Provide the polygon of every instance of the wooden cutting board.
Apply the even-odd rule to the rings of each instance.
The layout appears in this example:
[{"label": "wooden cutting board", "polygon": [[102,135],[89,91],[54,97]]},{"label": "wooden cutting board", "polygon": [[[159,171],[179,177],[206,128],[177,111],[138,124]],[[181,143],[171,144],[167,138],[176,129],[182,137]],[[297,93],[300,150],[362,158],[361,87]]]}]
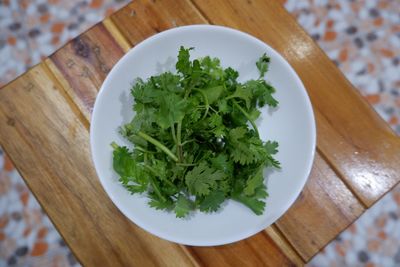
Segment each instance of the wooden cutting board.
[{"label": "wooden cutting board", "polygon": [[[315,254],[395,185],[400,179],[400,140],[364,100],[329,59],[278,2],[258,0],[213,0],[136,0],[67,44],[48,58],[0,90],[0,142],[13,161],[34,194],[80,262],[86,266],[273,266],[302,265],[310,260]],[[304,190],[290,210],[273,225],[255,236],[233,244],[215,247],[195,247],[183,246],[159,239],[136,226],[122,215],[103,191],[92,164],[89,146],[89,127],[91,112],[100,86],[113,65],[132,47],[149,36],[170,28],[191,24],[212,24],[225,25],[251,34],[269,44],[286,58],[301,78],[311,99],[316,117],[318,138],[317,151],[312,172]]]}]

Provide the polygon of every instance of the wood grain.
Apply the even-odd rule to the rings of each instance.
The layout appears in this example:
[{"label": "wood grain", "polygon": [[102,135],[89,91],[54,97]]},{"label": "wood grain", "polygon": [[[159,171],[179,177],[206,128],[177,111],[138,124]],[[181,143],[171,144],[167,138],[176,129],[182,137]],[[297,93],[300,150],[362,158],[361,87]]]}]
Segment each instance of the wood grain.
[{"label": "wood grain", "polygon": [[206,22],[200,15],[197,10],[193,8],[190,2],[181,0],[177,1],[171,0],[156,1],[144,0],[138,0],[133,2],[111,16],[111,20],[115,23],[120,31],[133,46],[148,37],[159,32],[179,26],[191,24],[201,24]]},{"label": "wood grain", "polygon": [[288,241],[286,238],[277,227],[275,224],[274,224],[269,227],[264,230],[264,231],[269,238],[273,240],[276,245],[280,248],[280,250],[284,252],[286,257],[288,258],[293,265],[298,266],[302,266],[304,265],[304,261],[295,249]]},{"label": "wood grain", "polygon": [[308,181],[305,187],[295,203],[277,222],[276,225],[305,261],[309,261],[317,252],[334,238],[360,215],[364,211],[363,207],[345,185],[321,157],[317,152],[312,171]]},{"label": "wood grain", "polygon": [[229,1],[193,0],[195,4],[210,23],[229,26],[249,33],[266,42],[284,56],[296,71],[302,80],[309,94],[317,116],[318,138],[318,146],[321,152],[340,174],[345,181],[363,202],[366,206],[370,206],[397,183],[400,179],[400,141],[380,117],[362,98],[336,67],[279,3],[272,1],[253,0],[245,1],[235,0]]},{"label": "wood grain", "polygon": [[97,93],[101,86],[103,81],[108,73],[118,60],[123,56],[124,52],[120,45],[119,46],[103,24],[99,23],[84,33],[73,40],[53,54],[49,59],[45,61],[46,63],[72,99],[77,105],[86,118],[89,120]]},{"label": "wood grain", "polygon": [[304,264],[298,261],[294,262],[286,255],[284,250],[276,244],[270,236],[263,232],[244,240],[231,244],[215,247],[188,247],[189,251],[191,251],[202,267],[203,266],[229,266],[233,267],[252,266],[269,266],[273,267],[278,266],[301,266]]},{"label": "wood grain", "polygon": [[0,123],[1,127],[0,138],[2,145],[13,160],[21,174],[36,197],[81,263],[87,266],[192,266],[196,265],[179,245],[159,239],[134,225],[119,212],[102,189],[92,164],[90,155],[88,130],[79,118],[76,106],[69,104],[59,83],[53,79],[46,66],[38,65],[0,91]]}]

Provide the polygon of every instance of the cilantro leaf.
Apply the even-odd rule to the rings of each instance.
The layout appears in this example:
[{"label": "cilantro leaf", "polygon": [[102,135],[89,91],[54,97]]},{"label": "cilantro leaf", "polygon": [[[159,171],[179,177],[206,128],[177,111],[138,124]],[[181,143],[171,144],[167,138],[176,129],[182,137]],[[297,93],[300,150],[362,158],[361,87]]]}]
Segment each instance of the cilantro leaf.
[{"label": "cilantro leaf", "polygon": [[249,114],[251,120],[254,121],[258,119],[258,118],[261,114],[261,113],[258,109],[254,109],[250,111]]},{"label": "cilantro leaf", "polygon": [[243,195],[244,194],[233,194],[232,197],[235,200],[245,205],[253,211],[256,215],[260,215],[264,212],[265,206],[265,202],[256,198]]},{"label": "cilantro leaf", "polygon": [[153,193],[149,193],[148,196],[150,199],[149,203],[148,201],[149,206],[158,210],[171,210],[174,208],[174,204],[172,200],[171,202],[171,199],[168,199],[165,201],[160,200],[158,196],[157,195]]},{"label": "cilantro leaf", "polygon": [[213,212],[217,211],[220,207],[220,206],[225,200],[225,196],[224,192],[217,190],[215,191],[213,191],[202,200],[199,207],[200,211],[207,212]]},{"label": "cilantro leaf", "polygon": [[254,137],[249,134],[248,130],[243,127],[239,127],[232,129],[229,133],[229,151],[233,160],[243,165],[261,161],[266,160],[267,152],[263,146],[262,141],[258,138]]},{"label": "cilantro leaf", "polygon": [[238,140],[244,138],[247,132],[247,130],[243,127],[236,127],[238,128],[231,129],[229,133],[229,137],[230,137],[232,142],[236,143],[240,141]]},{"label": "cilantro leaf", "polygon": [[135,117],[132,120],[132,121],[124,126],[124,130],[127,137],[131,135],[132,133],[136,133],[142,130],[142,131],[153,132],[154,130],[153,123],[157,120],[156,113],[156,109],[153,107],[145,107],[144,106],[143,111],[137,113]]},{"label": "cilantro leaf", "polygon": [[278,144],[276,141],[270,142],[272,141],[268,141],[264,144],[264,148],[268,154],[265,161],[265,166],[272,166],[279,169],[280,167],[281,169],[280,162],[275,159],[272,155],[278,153]]},{"label": "cilantro leaf", "polygon": [[175,75],[170,72],[167,72],[163,73],[158,76],[153,76],[152,78],[153,83],[161,90],[163,91],[167,91],[173,93],[179,93],[183,92],[183,89],[180,84],[180,77],[179,75]]},{"label": "cilantro leaf", "polygon": [[208,166],[206,162],[202,162],[186,174],[185,181],[188,188],[191,193],[196,195],[203,196],[208,195],[212,189],[215,189],[217,185],[217,181],[223,179],[225,175],[222,171],[216,170]]},{"label": "cilantro leaf", "polygon": [[151,168],[150,165],[150,164],[148,165],[149,167],[156,176],[161,180],[165,180],[167,177],[166,178],[166,173],[167,163],[164,161],[156,159],[152,159],[152,163]]},{"label": "cilantro leaf", "polygon": [[177,199],[175,204],[174,211],[176,215],[176,217],[181,218],[186,217],[194,208],[194,203],[187,198],[181,194],[180,194]]},{"label": "cilantro leaf", "polygon": [[253,103],[257,103],[260,107],[262,107],[266,104],[272,107],[276,107],[278,105],[278,101],[271,95],[275,92],[275,88],[268,84],[267,84],[265,80],[248,80],[244,85],[247,89],[252,91],[252,101]]},{"label": "cilantro leaf", "polygon": [[140,193],[146,191],[149,183],[148,175],[143,169],[134,159],[131,152],[125,147],[121,147],[113,143],[114,148],[113,157],[113,167],[115,171],[119,174],[120,178],[119,180],[122,184],[129,192],[134,193]]},{"label": "cilantro leaf", "polygon": [[172,124],[176,123],[181,120],[182,120],[185,115],[185,104],[184,100],[175,94],[163,94],[159,100],[159,106],[160,104],[159,110],[156,114],[156,121],[159,126],[163,129],[169,128]]},{"label": "cilantro leaf", "polygon": [[223,99],[218,102],[218,108],[220,113],[222,114],[226,114],[232,111],[232,106],[229,105],[227,100],[225,99]]},{"label": "cilantro leaf", "polygon": [[239,73],[235,70],[230,67],[229,66],[226,70],[225,68],[225,84],[228,89],[233,88],[237,85],[237,78],[239,77]]},{"label": "cilantro leaf", "polygon": [[203,58],[200,63],[205,72],[213,79],[218,80],[222,80],[224,76],[224,71],[220,66],[220,60],[217,58],[212,58],[208,56],[207,56]]},{"label": "cilantro leaf", "polygon": [[248,108],[250,108],[250,103],[252,94],[251,90],[250,90],[244,86],[238,84],[234,93],[227,98],[227,99],[234,98],[239,98],[245,101],[247,109]]},{"label": "cilantro leaf", "polygon": [[223,125],[223,120],[221,116],[215,113],[208,118],[208,122],[211,127],[212,127],[212,131],[215,137],[219,138],[225,136],[226,128],[224,124]]},{"label": "cilantro leaf", "polygon": [[190,74],[192,65],[190,61],[190,50],[194,49],[195,48],[190,48],[186,49],[182,46],[181,45],[178,55],[178,60],[176,64],[176,68],[178,72],[183,73],[181,74],[186,75]]},{"label": "cilantro leaf", "polygon": [[210,159],[212,167],[218,170],[220,170],[227,174],[227,175],[231,175],[232,174],[234,169],[234,165],[232,161],[230,161],[228,156],[225,154],[219,154],[218,156]]},{"label": "cilantro leaf", "polygon": [[270,61],[270,58],[266,56],[266,53],[264,53],[259,59],[256,63],[256,65],[260,73],[260,78],[264,77],[265,74],[268,70],[269,65]]},{"label": "cilantro leaf", "polygon": [[223,124],[222,117],[215,113],[213,114],[209,117],[209,122],[210,126],[214,127],[218,127],[222,125]]},{"label": "cilantro leaf", "polygon": [[136,103],[140,103],[145,104],[152,103],[155,101],[159,94],[159,92],[153,83],[148,82],[144,82],[142,79],[138,78],[135,82],[131,89],[131,95],[133,96]]},{"label": "cilantro leaf", "polygon": [[245,195],[250,196],[255,194],[255,189],[261,186],[262,186],[264,181],[263,172],[262,168],[259,168],[257,172],[246,181],[246,185],[243,191]]},{"label": "cilantro leaf", "polygon": [[206,97],[207,97],[208,103],[210,105],[217,101],[223,92],[224,91],[224,87],[222,86],[216,86],[212,87],[209,87],[201,90]]},{"label": "cilantro leaf", "polygon": [[137,164],[132,157],[132,155],[127,148],[128,147],[120,147],[118,146],[114,149],[113,154],[113,167],[114,169],[120,176],[125,178],[134,177],[137,172]]},{"label": "cilantro leaf", "polygon": [[271,142],[273,141],[267,141],[264,145],[265,148],[268,154],[273,155],[277,153],[278,152],[278,148],[279,144],[275,141]]},{"label": "cilantro leaf", "polygon": [[263,184],[261,185],[255,189],[255,192],[254,197],[258,199],[263,198],[261,199],[266,199],[264,198],[268,197],[267,189],[265,185]]},{"label": "cilantro leaf", "polygon": [[265,208],[265,202],[259,199],[262,198],[259,193],[259,195],[250,196],[246,196],[243,191],[243,183],[239,181],[235,184],[234,190],[232,193],[232,199],[241,203],[248,207],[257,215],[261,215],[263,212]]}]

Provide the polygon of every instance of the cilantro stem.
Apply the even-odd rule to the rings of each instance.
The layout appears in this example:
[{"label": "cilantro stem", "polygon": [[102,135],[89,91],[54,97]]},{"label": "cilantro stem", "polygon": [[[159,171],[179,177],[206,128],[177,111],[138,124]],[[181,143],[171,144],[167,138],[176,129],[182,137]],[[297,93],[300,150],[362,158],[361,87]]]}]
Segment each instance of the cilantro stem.
[{"label": "cilantro stem", "polygon": [[177,153],[179,158],[179,162],[182,162],[182,153],[183,155],[181,140],[181,132],[182,120],[180,120],[177,125]]},{"label": "cilantro stem", "polygon": [[192,88],[192,86],[190,87],[185,90],[184,99],[185,100],[186,100],[191,92]]},{"label": "cilantro stem", "polygon": [[189,143],[192,142],[197,141],[195,139],[192,139],[188,140],[182,143],[181,145],[184,146],[184,145]]},{"label": "cilantro stem", "polygon": [[164,152],[171,158],[175,161],[178,162],[178,158],[174,155],[174,153],[170,151],[170,150],[157,140],[146,134],[140,131],[136,134],[141,137],[147,141],[151,143],[160,149]]},{"label": "cilantro stem", "polygon": [[[153,175],[157,177],[157,176],[159,177],[158,173],[154,170],[154,168],[148,165],[144,165],[144,167],[148,169]],[[167,179],[165,179],[161,181],[165,182],[172,187],[175,187],[173,188],[177,189],[176,185],[175,185],[170,181]]]},{"label": "cilantro stem", "polygon": [[183,167],[197,166],[197,164],[182,163],[176,163],[177,166],[185,166]]},{"label": "cilantro stem", "polygon": [[211,107],[213,106],[209,106],[210,109],[217,114],[219,114],[219,112],[213,108]]},{"label": "cilantro stem", "polygon": [[199,92],[202,96],[204,100],[206,108],[206,110],[204,114],[202,119],[204,119],[207,115],[210,107],[209,104],[208,99],[205,93],[201,90],[197,89],[193,89],[194,91]]},{"label": "cilantro stem", "polygon": [[[181,133],[182,123],[182,119],[177,123],[176,138],[177,154],[179,159],[175,160],[178,162],[182,162],[183,158],[183,153],[181,141]],[[184,100],[186,101],[191,91],[191,87],[185,90]]]},{"label": "cilantro stem", "polygon": [[140,146],[136,145],[135,144],[135,149],[136,149],[145,153],[154,154],[157,152],[147,150]]},{"label": "cilantro stem", "polygon": [[250,116],[234,99],[231,99],[233,103],[233,105],[239,109],[248,120],[252,126],[255,131],[257,135],[258,138],[259,136],[259,134],[258,129],[256,125],[253,120],[252,120]]},{"label": "cilantro stem", "polygon": [[112,142],[111,145],[113,149],[115,149],[119,148],[118,144],[115,143],[117,142]]},{"label": "cilantro stem", "polygon": [[166,200],[166,198],[162,195],[158,186],[151,175],[150,174],[149,179],[154,191],[157,195],[162,201],[163,202],[167,201]]},{"label": "cilantro stem", "polygon": [[175,130],[175,126],[173,123],[171,126],[171,132],[173,139],[175,143],[176,144],[177,144],[177,140]]}]

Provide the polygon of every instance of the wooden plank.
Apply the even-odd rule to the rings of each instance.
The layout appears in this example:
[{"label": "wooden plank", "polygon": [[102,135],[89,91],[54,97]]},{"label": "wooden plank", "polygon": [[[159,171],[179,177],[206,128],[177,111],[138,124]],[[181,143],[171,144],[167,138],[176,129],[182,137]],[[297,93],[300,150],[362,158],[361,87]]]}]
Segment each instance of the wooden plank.
[{"label": "wooden plank", "polygon": [[[317,115],[318,139],[318,147],[326,159],[340,172],[341,176],[363,202],[368,206],[372,204],[395,185],[400,179],[400,141],[386,124],[362,98],[336,67],[279,3],[272,1],[253,0],[245,1],[235,0],[229,1],[193,0],[195,4],[202,14],[212,23],[236,28],[249,33],[268,43],[285,57],[299,75],[306,87]],[[340,146],[331,140],[340,140]]]},{"label": "wooden plank", "polygon": [[303,266],[302,262],[298,260],[294,261],[286,255],[284,250],[276,244],[272,238],[264,232],[262,232],[247,239],[231,244],[215,247],[188,247],[189,250],[199,262],[201,266],[229,266],[233,267],[252,266],[269,266],[273,267],[278,266]]},{"label": "wooden plank", "polygon": [[35,67],[0,91],[0,121],[1,127],[0,136],[1,144],[13,160],[21,174],[36,197],[81,263],[86,266],[192,266],[196,265],[181,247],[176,244],[162,240],[146,232],[133,224],[120,213],[106,195],[99,182],[91,161],[87,125],[80,119],[77,107],[66,100],[64,90],[49,72],[46,66],[42,64]]},{"label": "wooden plank", "polygon": [[318,251],[334,238],[360,215],[364,211],[363,207],[345,185],[321,157],[317,152],[311,174],[307,183],[304,189],[295,203],[277,222],[276,224],[279,229],[307,263]]},{"label": "wooden plank", "polygon": [[103,24],[99,23],[67,44],[52,55],[45,62],[65,89],[68,94],[77,105],[86,118],[90,121],[90,116],[96,95],[101,86],[103,81],[108,73],[118,60],[123,56],[124,52],[111,35]]},{"label": "wooden plank", "polygon": [[179,0],[180,1],[168,0],[159,1],[142,0],[138,0],[133,2],[111,16],[111,19],[116,25],[121,32],[132,45],[135,45],[146,38],[157,33],[174,27],[191,24],[202,24],[206,22],[200,15],[197,10],[193,8],[190,2]]}]

